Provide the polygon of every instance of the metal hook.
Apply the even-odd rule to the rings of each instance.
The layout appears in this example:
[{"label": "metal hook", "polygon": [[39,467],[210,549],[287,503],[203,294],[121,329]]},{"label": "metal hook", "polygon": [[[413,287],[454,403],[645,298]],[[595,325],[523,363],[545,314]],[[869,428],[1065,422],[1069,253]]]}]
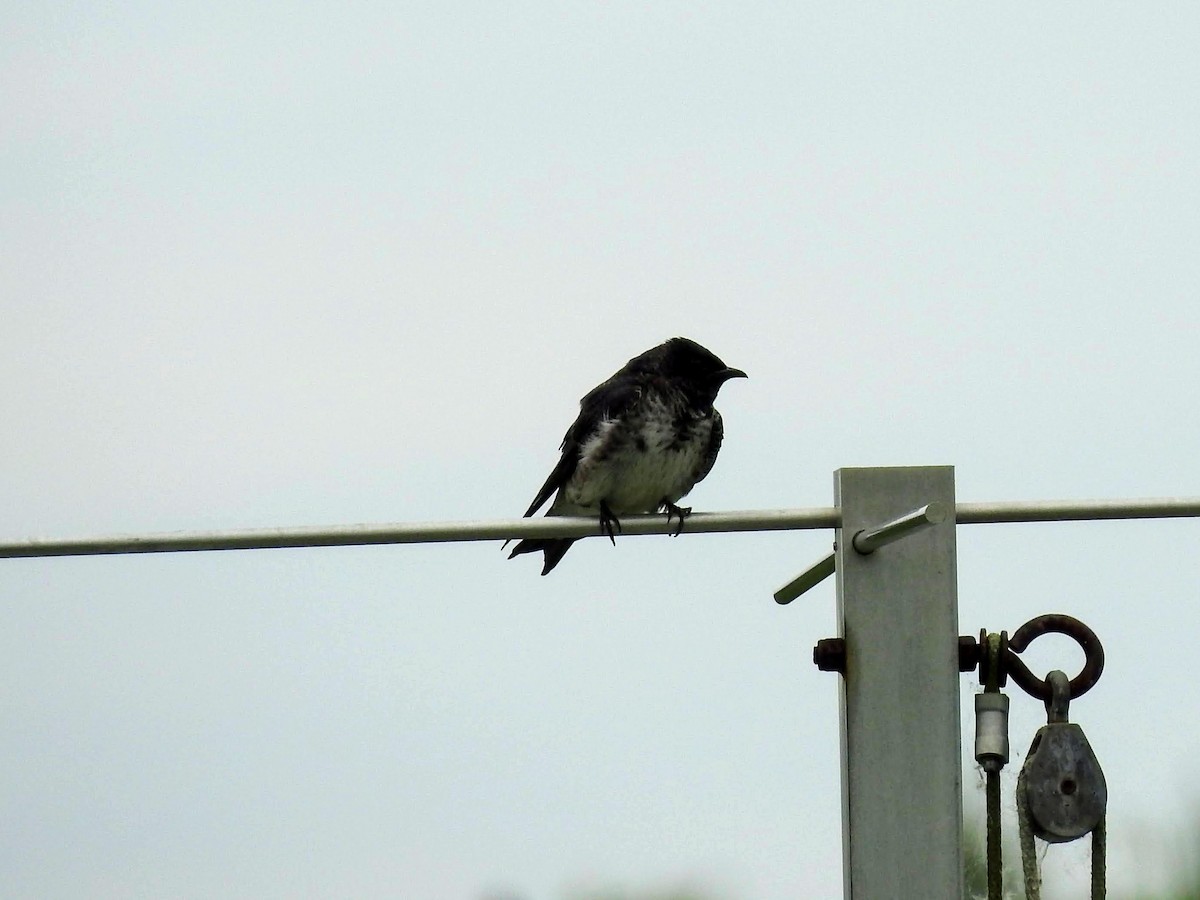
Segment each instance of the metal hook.
[{"label": "metal hook", "polygon": [[1052,689],[1048,681],[1036,677],[1017,655],[1025,650],[1032,641],[1045,634],[1054,633],[1062,634],[1075,640],[1085,654],[1085,665],[1078,675],[1069,681],[1069,696],[1073,699],[1083,695],[1097,683],[1103,670],[1105,658],[1103,648],[1096,634],[1086,625],[1073,617],[1061,614],[1050,614],[1037,617],[1022,625],[1008,640],[1008,651],[1005,662],[1008,672],[1014,682],[1029,694],[1049,704],[1052,699]]}]

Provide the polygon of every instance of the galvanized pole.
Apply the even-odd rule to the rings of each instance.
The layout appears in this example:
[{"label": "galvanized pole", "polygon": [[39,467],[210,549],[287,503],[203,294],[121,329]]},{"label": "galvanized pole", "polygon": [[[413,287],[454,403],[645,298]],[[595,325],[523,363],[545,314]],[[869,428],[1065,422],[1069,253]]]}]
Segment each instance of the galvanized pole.
[{"label": "galvanized pole", "polygon": [[[841,697],[843,836],[845,895],[848,900],[960,900],[963,896],[961,772],[955,522],[953,515],[931,516],[915,531],[908,524],[927,504],[948,512],[955,509],[953,468],[945,467],[838,469],[835,478],[835,496],[843,518],[835,540],[839,634],[845,639],[846,660]],[[899,537],[867,554],[855,549],[854,537],[890,523]]]}]

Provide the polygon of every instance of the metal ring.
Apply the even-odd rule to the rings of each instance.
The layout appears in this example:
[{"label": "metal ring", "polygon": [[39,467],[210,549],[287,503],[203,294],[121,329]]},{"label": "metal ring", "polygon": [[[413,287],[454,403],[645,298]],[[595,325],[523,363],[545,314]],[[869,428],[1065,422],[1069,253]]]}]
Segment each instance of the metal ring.
[{"label": "metal ring", "polygon": [[[1007,631],[1002,631],[999,636],[999,649],[994,660],[990,651],[987,629],[981,629],[976,654],[980,684],[986,686],[994,675],[998,689],[1006,686],[1009,673],[1008,658],[1009,637]],[[971,669],[963,669],[960,664],[960,671],[970,671]],[[997,671],[991,672],[994,664]]]},{"label": "metal ring", "polygon": [[1091,629],[1079,620],[1063,614],[1050,614],[1037,617],[1024,624],[1008,640],[1007,668],[1014,682],[1030,695],[1048,702],[1051,698],[1051,689],[1046,680],[1037,678],[1020,659],[1017,654],[1024,651],[1033,640],[1047,633],[1059,633],[1074,639],[1085,653],[1085,664],[1079,674],[1070,681],[1070,699],[1075,699],[1090,690],[1098,681],[1104,668],[1104,651],[1099,639]]}]

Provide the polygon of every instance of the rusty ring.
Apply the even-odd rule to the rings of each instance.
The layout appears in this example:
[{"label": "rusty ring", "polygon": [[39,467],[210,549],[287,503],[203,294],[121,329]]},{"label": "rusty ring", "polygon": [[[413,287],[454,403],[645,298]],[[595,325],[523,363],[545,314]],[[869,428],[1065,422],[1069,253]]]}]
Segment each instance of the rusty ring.
[{"label": "rusty ring", "polygon": [[1079,620],[1063,614],[1050,614],[1037,617],[1023,624],[1008,640],[1007,667],[1014,682],[1033,697],[1047,701],[1051,698],[1051,690],[1046,680],[1037,678],[1016,655],[1024,651],[1033,640],[1047,633],[1058,633],[1073,638],[1085,653],[1085,663],[1079,674],[1070,680],[1070,699],[1075,699],[1090,690],[1098,681],[1104,668],[1104,651],[1099,639],[1091,629]]}]

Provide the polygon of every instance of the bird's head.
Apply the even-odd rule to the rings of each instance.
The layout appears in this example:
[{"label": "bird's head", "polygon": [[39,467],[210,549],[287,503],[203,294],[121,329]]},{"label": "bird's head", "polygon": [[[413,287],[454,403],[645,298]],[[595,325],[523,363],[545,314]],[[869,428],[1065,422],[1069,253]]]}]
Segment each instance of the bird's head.
[{"label": "bird's head", "polygon": [[728,366],[714,354],[694,341],[681,337],[675,337],[654,349],[661,352],[660,371],[666,377],[674,381],[686,391],[701,400],[712,403],[721,387],[728,379],[748,377],[744,371]]}]

